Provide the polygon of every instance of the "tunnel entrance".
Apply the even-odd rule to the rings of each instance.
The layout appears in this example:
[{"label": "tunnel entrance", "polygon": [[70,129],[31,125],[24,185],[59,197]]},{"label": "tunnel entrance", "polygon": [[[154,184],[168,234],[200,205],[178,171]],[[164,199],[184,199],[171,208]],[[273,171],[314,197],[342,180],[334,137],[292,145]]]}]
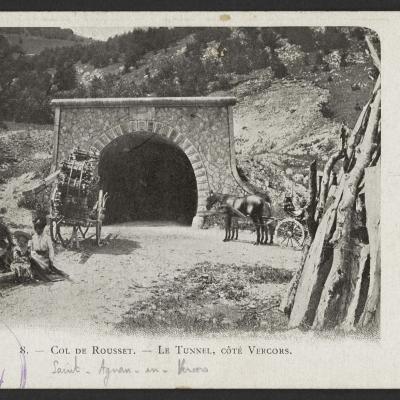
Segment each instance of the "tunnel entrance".
[{"label": "tunnel entrance", "polygon": [[99,174],[102,187],[110,195],[106,208],[106,215],[104,223],[108,224],[131,221],[175,221],[179,223],[190,225],[197,209],[197,187],[196,180],[191,163],[184,152],[175,144],[155,134],[143,133],[136,133],[132,135],[124,135],[117,138],[104,148],[101,154],[99,162]]}]

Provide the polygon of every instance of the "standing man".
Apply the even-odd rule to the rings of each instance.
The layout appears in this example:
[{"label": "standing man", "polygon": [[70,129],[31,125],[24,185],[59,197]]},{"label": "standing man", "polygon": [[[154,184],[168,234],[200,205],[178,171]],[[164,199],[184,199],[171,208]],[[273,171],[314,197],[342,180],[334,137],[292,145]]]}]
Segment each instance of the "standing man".
[{"label": "standing man", "polygon": [[347,142],[349,134],[349,129],[345,121],[342,121],[340,128],[341,149],[343,152],[347,147]]}]

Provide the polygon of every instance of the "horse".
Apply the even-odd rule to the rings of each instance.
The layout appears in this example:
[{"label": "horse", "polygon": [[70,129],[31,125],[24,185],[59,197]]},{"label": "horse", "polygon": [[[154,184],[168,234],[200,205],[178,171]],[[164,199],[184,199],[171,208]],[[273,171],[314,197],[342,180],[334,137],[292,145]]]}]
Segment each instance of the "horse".
[{"label": "horse", "polygon": [[[256,232],[257,236],[255,245],[263,244],[267,244],[268,240],[268,227],[265,223],[272,215],[269,196],[265,195],[265,198],[254,194],[243,197],[240,197],[227,194],[217,193],[210,191],[206,201],[206,209],[210,210],[214,205],[218,203],[223,207],[225,214],[225,236],[224,241],[232,240],[236,229],[231,229],[233,216],[242,215],[247,216],[251,218],[256,228]],[[272,230],[270,230],[270,235],[271,237],[270,244],[273,240]],[[237,229],[236,231],[236,239],[237,237]]]},{"label": "horse", "polygon": [[238,216],[231,207],[226,204],[221,206],[217,209],[224,214],[224,216],[225,238],[223,240],[224,242],[232,240],[237,240],[238,238],[238,232],[239,228],[238,221]]}]

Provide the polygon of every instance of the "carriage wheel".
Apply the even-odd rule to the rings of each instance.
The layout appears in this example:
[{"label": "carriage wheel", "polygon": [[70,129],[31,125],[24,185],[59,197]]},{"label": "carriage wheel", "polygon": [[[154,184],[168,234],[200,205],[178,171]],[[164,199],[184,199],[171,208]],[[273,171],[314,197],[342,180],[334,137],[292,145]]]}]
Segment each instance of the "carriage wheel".
[{"label": "carriage wheel", "polygon": [[101,234],[102,222],[103,202],[103,191],[101,188],[99,191],[97,204],[98,204],[97,212],[96,231],[96,242],[97,246],[101,246]]},{"label": "carriage wheel", "polygon": [[56,226],[56,237],[59,243],[61,243],[64,248],[68,247],[71,242],[77,235],[78,229],[78,225],[74,225],[68,224],[62,219],[63,220],[59,220]]},{"label": "carriage wheel", "polygon": [[299,222],[292,218],[286,218],[279,222],[276,228],[276,239],[277,243],[281,246],[292,247],[297,249],[301,249],[303,245],[305,237],[305,232],[303,226]]},{"label": "carriage wheel", "polygon": [[83,239],[85,239],[87,233],[90,227],[90,223],[87,223],[86,226],[84,226],[78,225],[79,232],[81,233]]},{"label": "carriage wheel", "polygon": [[101,242],[101,233],[102,223],[101,221],[97,221],[96,226],[96,242],[97,246],[100,246]]},{"label": "carriage wheel", "polygon": [[61,243],[57,233],[58,231],[58,226],[61,221],[61,219],[53,218],[50,221],[50,233],[51,239],[54,243],[58,244]]}]

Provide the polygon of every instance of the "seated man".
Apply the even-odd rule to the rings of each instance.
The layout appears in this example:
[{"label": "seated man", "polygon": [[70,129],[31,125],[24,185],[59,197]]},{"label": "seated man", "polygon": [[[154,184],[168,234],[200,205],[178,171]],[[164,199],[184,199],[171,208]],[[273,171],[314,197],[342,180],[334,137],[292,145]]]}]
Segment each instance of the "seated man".
[{"label": "seated man", "polygon": [[303,198],[300,202],[300,208],[296,209],[294,205],[290,196],[286,196],[284,202],[283,208],[285,212],[294,218],[298,220],[301,220],[305,218],[305,210],[307,206],[307,201]]},{"label": "seated man", "polygon": [[285,196],[283,206],[284,211],[288,213],[291,213],[296,210],[295,209],[291,196]]}]

